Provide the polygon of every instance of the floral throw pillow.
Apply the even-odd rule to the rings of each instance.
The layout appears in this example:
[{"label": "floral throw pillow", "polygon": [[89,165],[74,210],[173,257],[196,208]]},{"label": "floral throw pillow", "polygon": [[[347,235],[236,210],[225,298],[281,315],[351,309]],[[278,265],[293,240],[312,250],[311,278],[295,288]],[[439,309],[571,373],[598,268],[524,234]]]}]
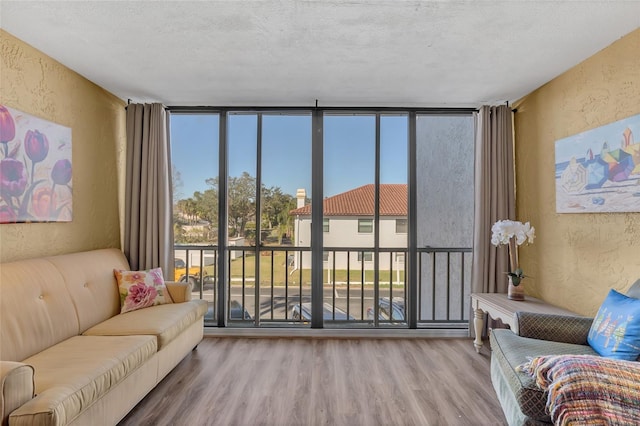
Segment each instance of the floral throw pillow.
[{"label": "floral throw pillow", "polygon": [[121,313],[124,313],[144,308],[151,306],[164,304],[173,302],[164,282],[162,271],[159,267],[146,271],[135,271],[113,270],[118,283],[121,305]]}]

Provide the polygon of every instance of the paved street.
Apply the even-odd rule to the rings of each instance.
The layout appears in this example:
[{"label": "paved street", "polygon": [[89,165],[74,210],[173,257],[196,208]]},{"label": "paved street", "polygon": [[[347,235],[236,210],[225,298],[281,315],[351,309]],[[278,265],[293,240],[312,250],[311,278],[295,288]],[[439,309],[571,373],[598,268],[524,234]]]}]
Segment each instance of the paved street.
[{"label": "paved street", "polygon": [[[303,286],[301,294],[299,287],[289,287],[285,293],[285,287],[274,287],[272,296],[270,287],[260,288],[260,296],[259,315],[262,320],[285,320],[285,310],[287,314],[287,319],[291,319],[291,311],[294,305],[311,301],[311,289]],[[365,288],[363,294],[360,288],[351,286],[348,292],[346,286],[336,286],[335,295],[331,286],[326,286],[324,293],[324,302],[333,305],[335,299],[335,306],[343,311],[347,312],[357,320],[366,319],[367,308],[373,306],[374,294],[373,288]],[[252,317],[256,316],[255,305],[255,289],[252,285],[244,288],[244,300],[242,286],[233,286],[231,290],[231,300],[236,301],[244,306]],[[202,298],[213,302],[213,291],[206,288]],[[393,297],[403,296],[403,288],[393,288]],[[390,292],[388,287],[380,289],[380,296],[389,297]],[[199,292],[194,292],[193,297],[199,297]]]}]

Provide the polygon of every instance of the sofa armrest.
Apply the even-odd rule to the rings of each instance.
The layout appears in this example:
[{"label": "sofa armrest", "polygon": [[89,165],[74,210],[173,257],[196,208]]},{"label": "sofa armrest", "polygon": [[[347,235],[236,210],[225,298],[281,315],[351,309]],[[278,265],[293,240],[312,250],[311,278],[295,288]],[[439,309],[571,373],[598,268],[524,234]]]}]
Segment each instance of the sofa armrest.
[{"label": "sofa armrest", "polygon": [[0,418],[2,426],[8,425],[9,414],[34,397],[34,370],[32,366],[20,362],[0,361]]},{"label": "sofa armrest", "polygon": [[180,303],[189,301],[192,299],[191,290],[192,292],[192,287],[191,283],[185,282],[172,282],[164,282],[174,303]]},{"label": "sofa armrest", "polygon": [[518,334],[523,337],[566,343],[579,344],[587,345],[587,338],[593,319],[588,317],[548,314],[543,314],[527,312],[516,312],[516,319],[518,326]]}]

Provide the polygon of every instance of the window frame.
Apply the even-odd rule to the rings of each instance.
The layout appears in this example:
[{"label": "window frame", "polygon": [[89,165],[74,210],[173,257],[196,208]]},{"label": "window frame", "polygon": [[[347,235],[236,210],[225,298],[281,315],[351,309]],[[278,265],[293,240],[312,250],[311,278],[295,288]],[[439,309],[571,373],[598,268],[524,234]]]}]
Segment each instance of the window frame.
[{"label": "window frame", "polygon": [[[408,219],[406,218],[396,218],[395,221],[395,233],[398,234],[407,234],[408,232]],[[400,230],[401,231],[398,230],[400,221],[404,221],[404,231]]]},{"label": "window frame", "polygon": [[[374,220],[372,219],[362,218],[358,218],[358,234],[372,234],[374,231]],[[366,222],[370,223],[366,226],[371,228],[369,229],[371,230],[363,230],[363,226],[365,222]]]},{"label": "window frame", "polygon": [[[219,167],[218,174],[222,176],[228,176],[227,153],[228,147],[226,143],[228,113],[253,113],[257,112],[270,113],[303,113],[312,112],[314,121],[322,128],[322,115],[328,113],[339,113],[350,114],[371,112],[379,116],[386,114],[407,114],[409,130],[408,140],[409,148],[408,192],[409,198],[408,207],[406,260],[408,265],[405,278],[408,288],[407,296],[410,303],[407,308],[407,321],[409,328],[416,328],[420,315],[418,308],[418,260],[425,252],[425,248],[417,247],[416,204],[416,120],[420,115],[469,115],[478,110],[471,108],[380,107],[323,107],[314,109],[310,107],[262,107],[204,106],[199,107],[170,105],[166,107],[170,113],[220,113]],[[225,325],[224,319],[227,308],[225,299],[229,290],[224,287],[228,284],[228,272],[226,268],[230,251],[220,246],[217,262],[217,295],[214,301],[217,322],[220,327]],[[227,180],[221,179],[219,190],[219,208],[226,207]],[[226,215],[220,213],[217,225],[219,236],[228,228]],[[322,200],[322,181],[313,180],[314,198]],[[322,153],[322,136],[313,139],[314,154]],[[372,224],[372,230],[363,234],[380,232],[379,216]],[[314,232],[316,243],[322,240],[322,232],[317,227]],[[319,261],[320,253],[314,249],[312,253],[312,263]],[[381,253],[377,240],[371,250],[376,253]],[[314,218],[322,217],[322,210],[314,209]],[[313,271],[313,277],[317,279],[322,273],[321,269]],[[317,321],[313,325],[322,327],[322,321]],[[313,294],[322,296],[321,291]],[[219,237],[217,241],[225,241]],[[377,173],[381,172],[378,165]],[[365,261],[369,258],[365,254]],[[322,300],[321,296],[315,299]],[[314,180],[318,177],[316,172]],[[379,181],[379,175],[375,179]]]}]

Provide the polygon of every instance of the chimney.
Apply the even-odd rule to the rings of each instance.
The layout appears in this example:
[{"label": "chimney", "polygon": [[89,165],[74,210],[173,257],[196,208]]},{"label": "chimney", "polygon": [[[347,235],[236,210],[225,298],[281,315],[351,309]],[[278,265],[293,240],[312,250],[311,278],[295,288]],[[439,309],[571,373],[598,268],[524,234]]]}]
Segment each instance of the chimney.
[{"label": "chimney", "polygon": [[297,189],[296,195],[297,201],[297,208],[300,208],[305,206],[306,193],[305,189]]}]

